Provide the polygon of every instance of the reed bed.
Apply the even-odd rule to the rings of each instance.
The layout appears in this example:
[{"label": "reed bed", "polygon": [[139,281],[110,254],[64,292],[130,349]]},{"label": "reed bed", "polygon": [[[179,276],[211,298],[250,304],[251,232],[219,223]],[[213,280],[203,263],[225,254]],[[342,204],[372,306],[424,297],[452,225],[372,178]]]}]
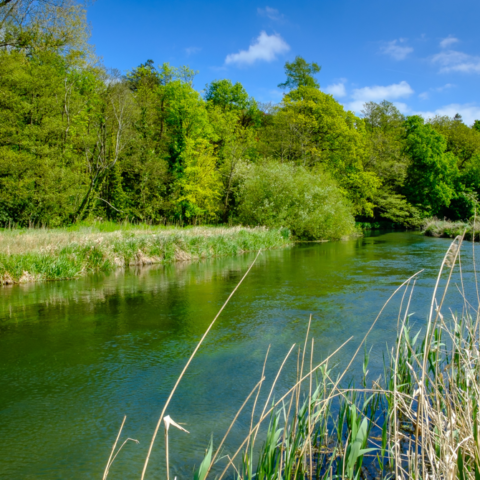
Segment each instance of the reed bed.
[{"label": "reed bed", "polygon": [[434,237],[451,238],[455,238],[458,236],[464,236],[465,239],[470,240],[480,240],[480,223],[478,219],[475,219],[468,222],[458,221],[442,220],[435,218],[431,218],[424,221],[422,228],[422,230],[425,235]]},{"label": "reed bed", "polygon": [[[384,359],[384,375],[373,381],[368,378],[369,357],[364,344],[382,312],[374,321],[343,372],[333,376],[336,355],[342,354],[343,345],[320,364],[313,365],[314,339],[309,337],[310,323],[303,346],[290,348],[271,385],[265,386],[266,357],[261,377],[240,408],[225,436],[218,445],[211,444],[194,475],[194,480],[233,478],[241,480],[294,479],[430,479],[480,479],[480,436],[479,417],[480,389],[480,317],[478,307],[473,307],[466,298],[461,316],[444,314],[444,302],[453,272],[457,265],[463,238],[459,236],[451,244],[442,263],[433,293],[426,330],[415,332],[410,322],[410,305],[418,273],[407,280],[390,296],[401,295],[397,341]],[[163,420],[166,442],[168,446],[168,428],[172,423],[167,413],[170,400],[203,341],[223,310],[224,305],[203,336],[179,377],[160,416],[140,478],[147,478],[148,460]],[[247,406],[252,410],[249,432],[235,451],[225,451],[223,445],[232,427]],[[297,381],[280,398],[274,399],[275,386],[287,361],[293,358],[297,363]],[[350,367],[364,349],[363,377],[355,384],[347,378]],[[260,406],[259,400],[261,388],[267,388],[267,400]],[[106,480],[119,437],[119,433],[105,472]],[[439,289],[441,279],[446,282],[446,288]],[[168,466],[164,478],[171,478]],[[240,286],[242,279],[226,303]],[[167,466],[169,454],[166,448]]]},{"label": "reed bed", "polygon": [[45,229],[4,230],[0,232],[0,286],[18,283],[47,280],[56,280],[77,278],[87,274],[132,266],[195,260],[220,256],[233,256],[253,251],[291,246],[290,233],[285,229],[276,229],[236,227],[212,227],[174,228],[125,225],[114,230],[101,225],[49,230]]}]

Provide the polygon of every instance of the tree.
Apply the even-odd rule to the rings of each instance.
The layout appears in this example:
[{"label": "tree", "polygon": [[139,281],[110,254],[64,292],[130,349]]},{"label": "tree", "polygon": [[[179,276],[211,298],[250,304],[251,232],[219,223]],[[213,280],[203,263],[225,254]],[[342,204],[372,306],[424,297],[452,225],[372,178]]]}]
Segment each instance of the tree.
[{"label": "tree", "polygon": [[412,116],[407,118],[405,125],[406,130],[405,137],[405,152],[409,157],[411,162],[407,170],[407,179],[405,185],[405,193],[408,200],[422,209],[426,215],[436,215],[444,208],[449,206],[451,201],[455,196],[455,182],[458,175],[457,160],[451,152],[446,152],[447,143],[444,137],[435,130],[432,125],[426,124],[421,116]]},{"label": "tree", "polygon": [[446,116],[436,116],[429,122],[437,132],[444,136],[447,141],[446,152],[452,152],[458,159],[458,165],[459,169],[465,168],[480,151],[480,132],[473,128],[470,128],[461,121],[456,118],[450,118]]},{"label": "tree", "polygon": [[285,82],[278,85],[279,88],[295,89],[299,87],[306,87],[319,88],[319,84],[314,77],[314,75],[320,72],[321,68],[316,62],[308,63],[300,56],[296,56],[294,62],[285,62],[285,72],[287,79]]},{"label": "tree", "polygon": [[14,50],[9,52],[0,52],[0,90],[2,94],[2,102],[0,110],[0,212],[0,222],[10,221],[26,225],[31,223],[56,226],[66,221],[78,206],[78,199],[84,195],[84,187],[87,177],[83,155],[76,125],[81,118],[87,118],[91,100],[92,86],[96,83],[96,69],[72,69],[64,57],[52,51],[39,52],[34,56],[28,56],[23,52]]},{"label": "tree", "polygon": [[256,101],[250,97],[242,85],[238,82],[234,84],[229,80],[225,79],[223,80],[217,80],[206,86],[206,92],[204,97],[209,107],[219,107],[223,112],[230,111],[235,111],[238,118],[238,122],[244,127],[253,126],[259,126],[263,115],[259,109]]},{"label": "tree", "polygon": [[251,126],[244,126],[240,119],[242,112],[234,109],[224,111],[220,105],[209,109],[209,119],[214,131],[215,139],[216,152],[218,159],[218,170],[223,182],[223,220],[227,222],[235,205],[233,191],[238,182],[238,170],[243,162],[250,162],[252,158],[257,156],[256,145],[257,130]]},{"label": "tree", "polygon": [[250,100],[248,94],[239,82],[232,84],[231,80],[223,79],[225,80],[216,80],[206,86],[205,100],[215,106],[219,106],[222,110],[231,109],[244,110],[249,107]]},{"label": "tree", "polygon": [[187,138],[185,148],[181,156],[184,168],[183,174],[177,181],[177,187],[179,187],[179,197],[176,202],[182,207],[182,215],[187,219],[198,217],[214,218],[220,206],[219,202],[221,195],[221,183],[216,166],[216,157],[214,156],[213,147],[206,138]]},{"label": "tree", "polygon": [[141,87],[145,87],[149,89],[152,89],[159,85],[160,85],[160,77],[159,73],[155,68],[153,60],[149,59],[145,63],[140,65],[132,71],[127,73],[125,77],[126,81],[132,91],[137,92]]},{"label": "tree", "polygon": [[405,117],[400,112],[391,102],[385,101],[380,103],[370,102],[365,104],[362,112],[365,124],[368,142],[368,159],[366,165],[368,169],[374,171],[381,179],[383,184],[391,188],[398,193],[404,182],[406,174],[407,163],[407,159],[403,152],[404,147],[403,142]]},{"label": "tree", "polygon": [[273,161],[258,164],[246,165],[241,181],[236,193],[237,198],[239,219],[243,224],[252,225],[263,225],[269,227],[287,227],[296,237],[307,239],[332,238],[340,238],[345,235],[349,235],[354,229],[354,220],[349,203],[329,175],[324,172],[319,168],[312,170],[286,163],[282,164]]},{"label": "tree", "polygon": [[99,189],[109,173],[116,165],[122,152],[132,139],[132,129],[135,107],[131,93],[127,85],[121,80],[118,74],[109,78],[99,79],[96,83],[96,91],[89,106],[90,108],[77,118],[75,129],[81,140],[81,145],[84,156],[89,177],[89,183],[87,191],[73,219],[77,221],[83,219],[88,213],[94,201],[107,201],[98,196]]},{"label": "tree", "polygon": [[0,4],[0,48],[8,49],[15,48],[31,54],[38,51],[52,50],[63,54],[73,62],[84,62],[93,60],[93,51],[88,42],[89,33],[86,20],[86,1],[70,0],[3,0]]},{"label": "tree", "polygon": [[283,161],[292,161],[299,165],[311,168],[317,165],[322,165],[325,171],[332,175],[344,191],[354,207],[355,214],[371,214],[373,206],[371,199],[380,183],[378,177],[372,172],[365,171],[366,149],[367,148],[364,123],[351,112],[347,111],[331,96],[315,88],[301,86],[284,96],[283,102],[276,111],[263,139],[261,149],[266,156],[273,156]]}]

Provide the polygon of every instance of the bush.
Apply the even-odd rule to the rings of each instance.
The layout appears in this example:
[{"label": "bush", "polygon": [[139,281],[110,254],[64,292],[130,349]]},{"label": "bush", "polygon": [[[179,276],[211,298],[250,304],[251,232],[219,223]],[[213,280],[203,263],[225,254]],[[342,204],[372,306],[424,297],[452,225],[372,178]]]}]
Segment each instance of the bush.
[{"label": "bush", "polygon": [[245,225],[263,225],[267,227],[286,227],[298,238],[311,240],[316,239],[337,239],[354,232],[354,220],[349,203],[335,183],[327,174],[318,170],[313,171],[290,164],[281,164],[274,161],[258,165],[251,165],[245,171],[236,193],[238,209],[238,220]]}]

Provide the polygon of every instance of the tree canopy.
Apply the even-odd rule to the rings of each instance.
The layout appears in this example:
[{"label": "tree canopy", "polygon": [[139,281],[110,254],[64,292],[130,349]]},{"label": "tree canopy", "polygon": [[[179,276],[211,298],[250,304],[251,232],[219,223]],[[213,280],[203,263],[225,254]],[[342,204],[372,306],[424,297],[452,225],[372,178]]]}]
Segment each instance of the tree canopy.
[{"label": "tree canopy", "polygon": [[295,89],[299,87],[304,87],[319,88],[319,84],[315,78],[314,75],[320,72],[321,68],[316,62],[308,63],[300,56],[296,56],[294,62],[286,62],[285,67],[285,73],[287,77],[286,81],[278,85],[279,88]]},{"label": "tree canopy", "polygon": [[89,218],[167,223],[226,222],[285,226],[305,238],[327,235],[338,237],[350,230],[355,218],[361,221],[385,220],[406,226],[416,225],[426,215],[441,215],[463,220],[472,216],[480,190],[480,120],[467,127],[460,116],[425,119],[417,116],[406,118],[391,102],[365,103],[361,117],[347,110],[330,95],[321,91],[315,77],[321,67],[300,57],[285,64],[286,79],[280,86],[288,90],[278,105],[260,106],[241,83],[224,78],[211,81],[201,93],[194,86],[196,72],[187,66],[175,66],[148,59],[124,75],[102,67],[89,44],[84,4],[67,0],[3,0],[0,9],[0,224],[63,226]]}]

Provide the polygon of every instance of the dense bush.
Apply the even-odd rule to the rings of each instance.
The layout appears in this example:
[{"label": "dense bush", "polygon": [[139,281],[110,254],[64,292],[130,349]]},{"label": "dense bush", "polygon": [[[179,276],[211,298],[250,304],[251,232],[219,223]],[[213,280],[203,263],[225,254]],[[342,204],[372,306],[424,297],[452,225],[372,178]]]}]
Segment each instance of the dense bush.
[{"label": "dense bush", "polygon": [[354,220],[350,206],[341,191],[330,177],[325,173],[319,170],[311,170],[288,163],[283,164],[271,161],[258,165],[250,165],[246,170],[237,190],[238,216],[241,223],[248,225],[263,225],[269,227],[287,227],[297,238],[306,239],[316,239],[337,238],[350,234],[354,231]]}]

